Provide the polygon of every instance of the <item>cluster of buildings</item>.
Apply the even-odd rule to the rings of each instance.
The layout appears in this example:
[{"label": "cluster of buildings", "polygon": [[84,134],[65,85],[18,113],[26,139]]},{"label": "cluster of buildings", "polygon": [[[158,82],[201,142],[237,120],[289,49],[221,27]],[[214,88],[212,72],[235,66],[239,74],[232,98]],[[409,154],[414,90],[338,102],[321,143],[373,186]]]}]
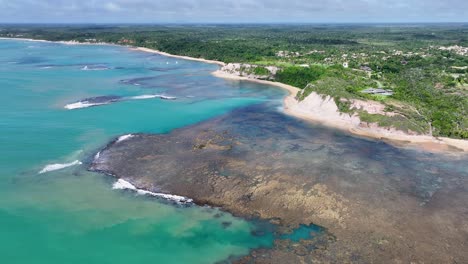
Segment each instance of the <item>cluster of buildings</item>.
[{"label": "cluster of buildings", "polygon": [[135,43],[134,40],[132,40],[123,38],[117,42],[120,44],[133,44]]},{"label": "cluster of buildings", "polygon": [[443,47],[444,46],[440,47],[439,46],[439,50],[443,50],[452,51],[459,55],[466,56],[468,56],[468,47],[459,46],[457,45],[453,45],[455,46]]},{"label": "cluster of buildings", "polygon": [[390,96],[394,94],[394,92],[392,90],[379,88],[370,88],[360,91],[363,93],[377,95]]},{"label": "cluster of buildings", "polygon": [[295,57],[300,56],[300,53],[298,52],[282,51],[278,51],[276,54],[277,57]]}]

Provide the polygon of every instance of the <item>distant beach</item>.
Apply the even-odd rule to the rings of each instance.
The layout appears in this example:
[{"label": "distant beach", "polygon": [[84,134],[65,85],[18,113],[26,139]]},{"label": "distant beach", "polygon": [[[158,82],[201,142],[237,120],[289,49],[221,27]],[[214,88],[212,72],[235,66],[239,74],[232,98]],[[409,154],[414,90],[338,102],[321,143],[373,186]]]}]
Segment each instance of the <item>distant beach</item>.
[{"label": "distant beach", "polygon": [[178,58],[187,60],[196,61],[207,63],[215,64],[223,66],[226,64],[224,63],[219,61],[202,59],[203,58],[196,58],[185,56],[175,55],[160,51],[152,49],[141,47],[136,47],[138,48],[134,48],[134,50],[142,51],[152,53],[161,55],[169,57]]}]

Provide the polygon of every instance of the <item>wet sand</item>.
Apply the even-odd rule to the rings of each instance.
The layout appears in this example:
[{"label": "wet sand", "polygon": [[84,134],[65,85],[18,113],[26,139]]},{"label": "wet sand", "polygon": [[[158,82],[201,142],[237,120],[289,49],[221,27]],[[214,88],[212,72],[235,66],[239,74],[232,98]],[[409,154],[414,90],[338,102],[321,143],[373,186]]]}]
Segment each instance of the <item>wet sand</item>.
[{"label": "wet sand", "polygon": [[91,168],[131,182],[139,188],[193,198],[196,203],[218,206],[237,215],[271,220],[285,230],[290,230],[302,224],[315,224],[327,229],[323,236],[301,241],[277,240],[274,248],[257,250],[237,262],[279,263],[466,263],[468,259],[466,248],[468,241],[468,211],[466,207],[468,200],[468,156],[454,157],[396,148],[383,142],[352,137],[339,131],[308,124],[271,110],[269,106],[255,106],[237,110],[224,116],[189,127],[179,129],[167,135],[138,135],[122,142],[110,144],[92,164]]}]

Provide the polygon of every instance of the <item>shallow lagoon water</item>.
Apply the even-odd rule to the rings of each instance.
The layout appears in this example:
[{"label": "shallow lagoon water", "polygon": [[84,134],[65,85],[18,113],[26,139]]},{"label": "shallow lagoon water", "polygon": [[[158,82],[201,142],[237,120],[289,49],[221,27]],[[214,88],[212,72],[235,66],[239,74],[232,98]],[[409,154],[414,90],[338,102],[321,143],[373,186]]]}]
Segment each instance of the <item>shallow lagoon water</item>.
[{"label": "shallow lagoon water", "polygon": [[[71,46],[52,43],[0,40],[0,85],[2,95],[0,99],[0,165],[0,245],[5,259],[12,263],[141,263],[146,262],[169,263],[209,263],[247,254],[251,248],[272,246],[273,232],[255,232],[260,226],[216,209],[193,206],[182,206],[145,196],[137,196],[133,191],[111,190],[115,179],[86,171],[86,166],[77,164],[60,170],[38,174],[47,165],[72,163],[77,160],[86,163],[97,150],[119,135],[131,133],[166,133],[174,129],[199,122],[244,106],[271,100],[280,102],[284,91],[255,84],[223,81],[209,75],[217,66],[164,57],[113,46]],[[126,98],[154,94],[162,94],[178,98],[170,101],[153,98],[142,100],[123,100],[100,106],[70,110],[64,109],[65,105],[86,98],[112,95]]]}]

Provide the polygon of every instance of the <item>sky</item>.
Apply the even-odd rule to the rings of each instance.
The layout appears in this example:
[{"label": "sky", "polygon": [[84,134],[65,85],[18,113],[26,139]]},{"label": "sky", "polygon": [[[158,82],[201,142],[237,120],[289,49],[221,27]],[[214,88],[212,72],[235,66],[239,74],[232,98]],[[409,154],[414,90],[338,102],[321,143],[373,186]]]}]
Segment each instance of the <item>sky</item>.
[{"label": "sky", "polygon": [[284,22],[297,23],[337,23],[352,22],[356,23],[371,22],[468,22],[468,0],[330,0],[164,0],[0,0],[0,23],[280,23]]}]

